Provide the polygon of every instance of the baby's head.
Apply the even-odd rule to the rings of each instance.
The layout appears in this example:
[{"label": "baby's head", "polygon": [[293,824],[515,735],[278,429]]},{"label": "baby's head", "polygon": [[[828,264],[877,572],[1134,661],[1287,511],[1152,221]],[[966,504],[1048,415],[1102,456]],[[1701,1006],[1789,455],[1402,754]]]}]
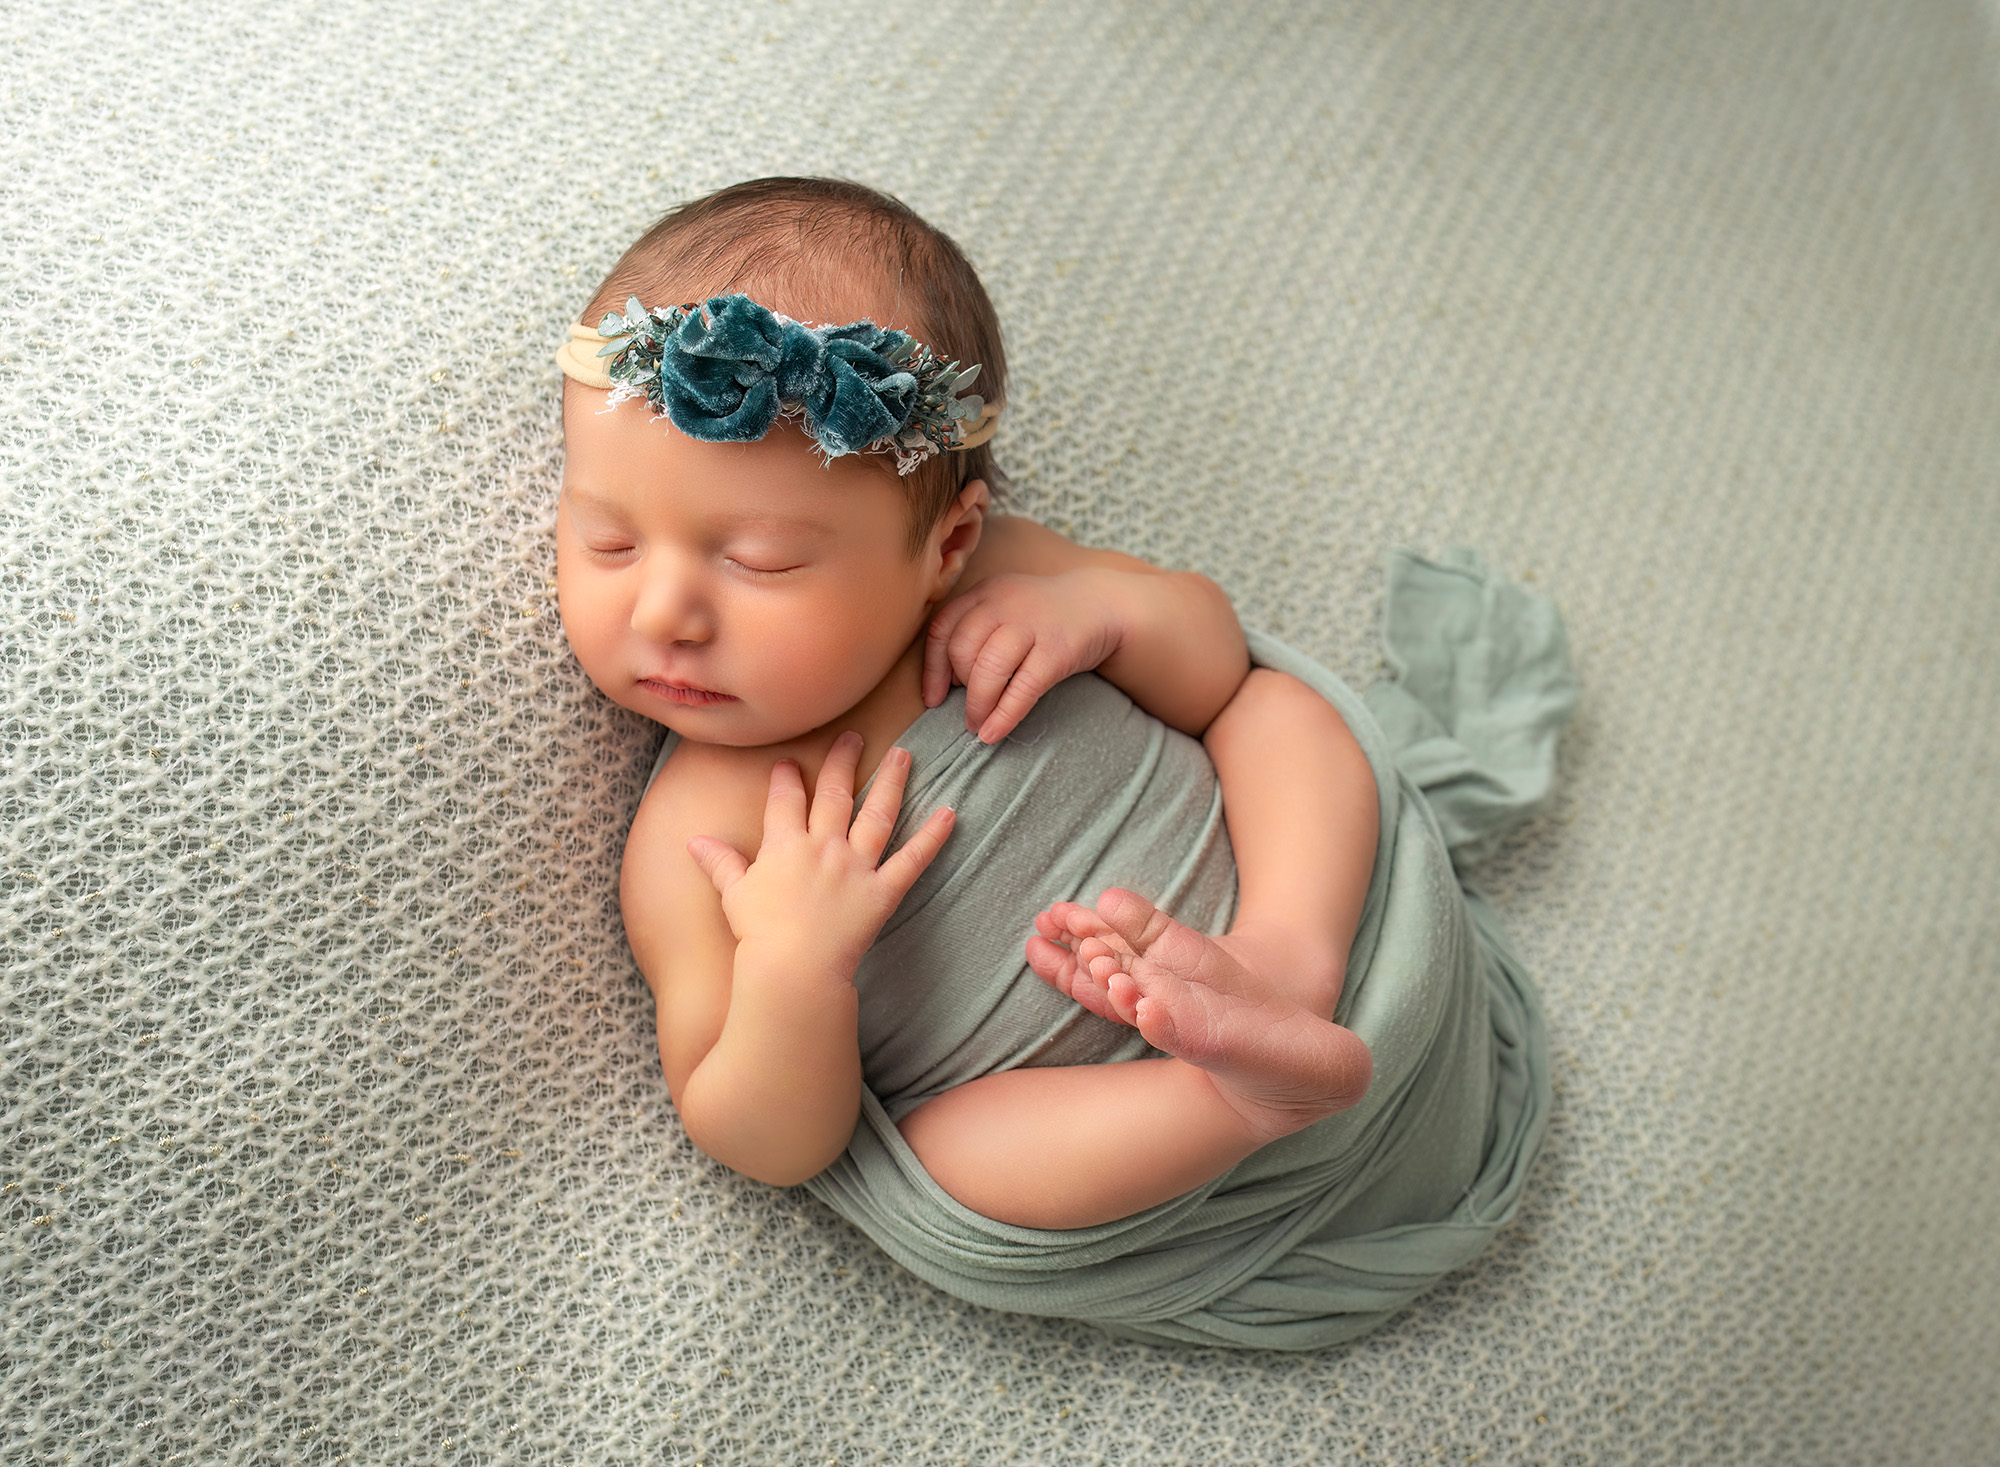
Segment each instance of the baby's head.
[{"label": "baby's head", "polygon": [[[996,474],[987,445],[933,453],[904,475],[889,451],[852,453],[830,459],[795,419],[782,417],[753,442],[708,442],[673,427],[643,396],[623,398],[570,377],[564,387],[566,462],[558,528],[558,583],[566,633],[584,668],[606,695],[699,741],[754,746],[797,736],[843,715],[884,679],[952,584],[977,540]],[[591,328],[635,297],[650,309],[738,294],[795,321],[831,325],[866,321],[905,332],[941,360],[981,366],[972,390],[994,405],[1005,397],[1004,360],[997,319],[976,274],[953,243],[897,201],[856,184],[822,179],[759,179],[674,209],[625,252],[580,316]]]},{"label": "baby's head", "polygon": [[[975,270],[953,241],[899,201],[866,186],[835,179],[777,177],[740,183],[672,209],[630,246],[592,296],[579,322],[594,329],[606,314],[622,312],[631,297],[653,308],[741,293],[773,311],[807,323],[840,324],[863,320],[909,333],[943,360],[980,365],[975,390],[991,405],[1004,402],[1006,369],[999,321]],[[988,444],[934,456],[900,479],[910,507],[910,552],[966,485],[977,479],[994,486],[999,479]],[[571,379],[565,383],[565,421],[587,389]],[[871,461],[886,472],[894,469],[892,458],[878,454]]]}]

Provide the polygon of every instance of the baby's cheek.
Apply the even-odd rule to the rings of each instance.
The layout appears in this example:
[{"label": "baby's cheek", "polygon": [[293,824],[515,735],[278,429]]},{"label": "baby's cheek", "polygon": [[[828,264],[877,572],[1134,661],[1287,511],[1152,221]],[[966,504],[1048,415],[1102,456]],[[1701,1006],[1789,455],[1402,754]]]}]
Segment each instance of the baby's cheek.
[{"label": "baby's cheek", "polygon": [[828,718],[842,711],[855,700],[840,701],[856,673],[854,647],[843,647],[839,639],[828,635],[828,628],[823,623],[799,628],[773,661],[770,669],[773,691],[802,707],[810,706]]},{"label": "baby's cheek", "polygon": [[894,650],[884,655],[884,627],[867,618],[823,609],[802,615],[793,628],[793,634],[774,661],[773,672],[777,687],[804,703],[812,704],[821,721],[837,716],[871,692],[894,661]]},{"label": "baby's cheek", "polygon": [[603,689],[604,638],[602,634],[601,618],[593,618],[580,598],[573,595],[559,600],[559,618],[566,643],[593,683]]}]

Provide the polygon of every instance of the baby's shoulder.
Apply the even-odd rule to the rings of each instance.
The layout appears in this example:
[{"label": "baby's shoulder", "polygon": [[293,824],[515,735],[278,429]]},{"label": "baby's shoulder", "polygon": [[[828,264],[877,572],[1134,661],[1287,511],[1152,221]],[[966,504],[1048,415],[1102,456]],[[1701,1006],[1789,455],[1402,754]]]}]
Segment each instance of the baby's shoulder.
[{"label": "baby's shoulder", "polygon": [[961,593],[987,578],[1009,573],[1053,575],[1088,567],[1104,567],[1126,570],[1153,570],[1147,562],[1123,553],[1079,545],[1060,533],[1026,517],[1017,515],[990,515],[985,522],[982,536],[954,590]]},{"label": "baby's shoulder", "polygon": [[631,831],[634,838],[651,843],[666,843],[677,851],[694,835],[714,835],[742,849],[753,850],[761,838],[763,808],[768,795],[770,758],[753,758],[753,751],[679,740],[646,789]]},{"label": "baby's shoulder", "polygon": [[[711,881],[687,852],[688,841],[698,835],[716,836],[752,856],[761,840],[761,811],[746,807],[742,776],[725,761],[715,761],[703,747],[683,743],[674,749],[646,790],[627,836],[622,862],[620,900],[629,946],[657,1000],[675,994],[674,1003],[692,1002],[704,1013],[718,1001],[726,1008],[726,977],[734,942]],[[691,1065],[677,1048],[669,1084],[677,1084]],[[710,1035],[721,1021],[710,1014],[689,1031]]]}]

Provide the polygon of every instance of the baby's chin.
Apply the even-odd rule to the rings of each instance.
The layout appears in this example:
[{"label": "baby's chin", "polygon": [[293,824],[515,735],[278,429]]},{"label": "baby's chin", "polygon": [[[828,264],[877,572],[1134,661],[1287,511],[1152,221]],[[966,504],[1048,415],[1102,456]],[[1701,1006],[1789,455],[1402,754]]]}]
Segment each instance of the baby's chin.
[{"label": "baby's chin", "polygon": [[633,697],[619,700],[625,707],[667,727],[689,742],[737,748],[757,748],[790,742],[813,732],[820,724],[796,718],[774,717],[737,699],[727,703],[699,705],[677,705],[641,692]]}]

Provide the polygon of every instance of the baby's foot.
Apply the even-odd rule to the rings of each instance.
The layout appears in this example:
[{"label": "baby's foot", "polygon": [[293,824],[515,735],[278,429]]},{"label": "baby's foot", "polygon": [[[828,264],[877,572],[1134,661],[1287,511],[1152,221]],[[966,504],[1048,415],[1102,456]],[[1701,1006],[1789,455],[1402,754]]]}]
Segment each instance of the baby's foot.
[{"label": "baby's foot", "polygon": [[1299,1002],[1285,984],[1265,975],[1267,947],[1247,937],[1209,937],[1187,927],[1131,891],[1106,890],[1095,909],[1059,902],[1035,919],[1039,935],[1027,941],[1027,960],[1039,976],[1095,1014],[1135,1027],[1151,1045],[1205,1071],[1217,1090],[1258,1134],[1274,1139],[1360,1102],[1372,1075],[1372,1060],[1362,1039]]}]

